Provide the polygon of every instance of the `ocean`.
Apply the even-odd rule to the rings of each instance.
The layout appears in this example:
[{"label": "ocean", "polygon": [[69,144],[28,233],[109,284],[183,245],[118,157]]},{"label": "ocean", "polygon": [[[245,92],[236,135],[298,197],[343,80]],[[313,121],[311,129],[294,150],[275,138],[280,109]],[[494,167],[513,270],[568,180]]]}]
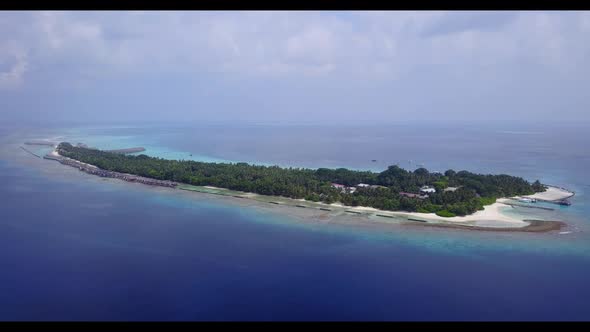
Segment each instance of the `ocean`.
[{"label": "ocean", "polygon": [[[590,157],[586,149],[590,134],[581,126],[508,125],[504,126],[415,125],[341,126],[281,125],[142,125],[0,128],[0,240],[3,249],[0,253],[0,320],[457,320],[590,320],[590,309],[584,301],[590,297],[590,217],[589,181]],[[240,204],[203,194],[193,194],[98,178],[50,161],[36,158],[18,148],[24,141],[43,138],[79,142],[103,149],[143,146],[146,154],[166,158],[223,162],[234,161],[294,167],[343,167],[381,171],[393,163],[410,170],[422,166],[432,171],[463,170],[486,173],[505,173],[564,187],[576,192],[570,207],[556,207],[544,215],[568,222],[568,234],[481,232],[427,228],[420,229],[376,228],[305,221],[265,208]],[[40,153],[47,152],[43,147],[28,147]]]}]

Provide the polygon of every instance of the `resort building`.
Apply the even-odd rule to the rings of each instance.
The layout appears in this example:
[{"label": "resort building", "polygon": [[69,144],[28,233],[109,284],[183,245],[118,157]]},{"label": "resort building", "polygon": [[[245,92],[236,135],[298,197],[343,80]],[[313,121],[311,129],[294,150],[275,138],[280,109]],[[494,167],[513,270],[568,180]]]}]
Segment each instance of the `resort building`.
[{"label": "resort building", "polygon": [[361,183],[356,186],[360,188],[366,188],[371,186],[368,184]]},{"label": "resort building", "polygon": [[420,188],[420,192],[424,194],[435,193],[436,191],[436,189],[432,187],[428,186],[424,186]]},{"label": "resort building", "polygon": [[344,193],[353,193],[357,190],[356,189],[355,187],[347,187],[344,185],[335,183],[331,183],[331,185],[333,188],[340,189],[341,192]]},{"label": "resort building", "polygon": [[347,189],[348,188],[344,185],[335,183],[333,183],[331,184],[333,188],[339,189],[341,193],[346,193]]},{"label": "resort building", "polygon": [[421,195],[413,193],[403,192],[399,192],[399,195],[410,198],[416,198],[423,199],[428,198],[428,195]]}]

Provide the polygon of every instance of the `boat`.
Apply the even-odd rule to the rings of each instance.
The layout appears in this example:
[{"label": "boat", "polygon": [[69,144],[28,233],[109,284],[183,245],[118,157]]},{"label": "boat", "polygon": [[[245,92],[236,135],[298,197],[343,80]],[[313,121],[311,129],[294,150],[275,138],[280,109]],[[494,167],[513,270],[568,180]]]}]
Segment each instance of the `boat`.
[{"label": "boat", "polygon": [[376,162],[378,160],[373,159],[372,162]]},{"label": "boat", "polygon": [[571,202],[567,200],[560,200],[562,201],[558,201],[557,204],[566,206],[570,206],[571,204]]},{"label": "boat", "polygon": [[519,202],[528,203],[536,203],[536,199],[530,198],[519,198],[518,200]]}]

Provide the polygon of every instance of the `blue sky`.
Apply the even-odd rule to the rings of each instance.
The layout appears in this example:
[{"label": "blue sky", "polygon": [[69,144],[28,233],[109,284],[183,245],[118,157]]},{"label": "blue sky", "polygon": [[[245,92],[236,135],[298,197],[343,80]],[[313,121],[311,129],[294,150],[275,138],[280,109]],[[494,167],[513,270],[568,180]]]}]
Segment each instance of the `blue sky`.
[{"label": "blue sky", "polygon": [[589,122],[590,92],[590,12],[427,12],[323,12],[31,12],[0,12],[0,114],[5,122],[56,121],[122,122],[140,119],[147,121],[262,122],[284,123],[301,122],[326,123],[391,123],[423,121],[481,122],[500,121],[551,121],[558,119],[581,123]]}]

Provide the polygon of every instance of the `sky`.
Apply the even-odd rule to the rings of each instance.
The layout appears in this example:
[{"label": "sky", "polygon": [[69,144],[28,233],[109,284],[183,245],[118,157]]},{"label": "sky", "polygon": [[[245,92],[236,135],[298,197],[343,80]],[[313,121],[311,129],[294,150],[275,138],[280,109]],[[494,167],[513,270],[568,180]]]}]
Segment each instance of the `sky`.
[{"label": "sky", "polygon": [[379,124],[411,122],[449,122],[476,123],[518,121],[590,123],[590,12],[578,11],[555,12],[383,11],[309,11],[114,12],[0,11],[0,117],[4,123],[73,121],[78,122],[205,122]]}]

